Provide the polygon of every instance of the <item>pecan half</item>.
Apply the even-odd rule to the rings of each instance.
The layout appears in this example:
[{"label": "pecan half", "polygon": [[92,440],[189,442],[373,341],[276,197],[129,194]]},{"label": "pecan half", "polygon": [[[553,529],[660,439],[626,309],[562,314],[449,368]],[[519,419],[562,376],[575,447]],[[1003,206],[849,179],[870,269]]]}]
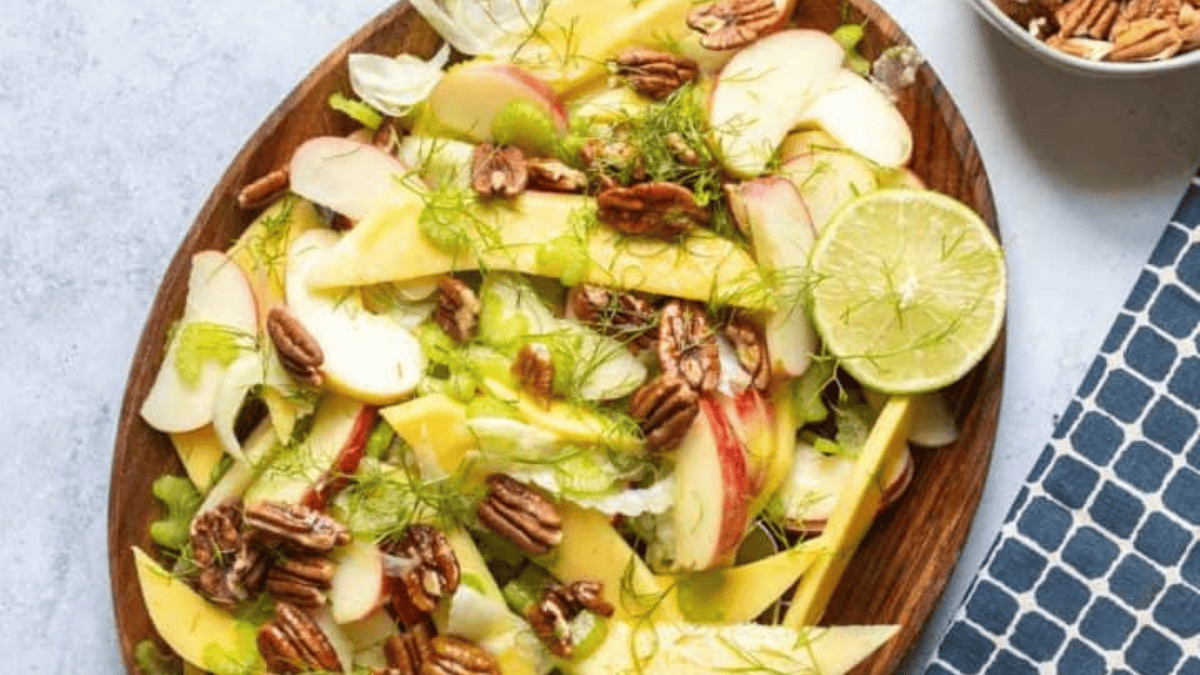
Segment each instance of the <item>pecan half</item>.
[{"label": "pecan half", "polygon": [[688,14],[687,23],[690,28],[703,34],[700,44],[707,49],[718,51],[738,49],[758,39],[779,26],[782,18],[773,0],[718,0],[694,7]]},{"label": "pecan half", "polygon": [[532,555],[541,555],[547,553],[562,540],[562,521],[553,504],[538,492],[504,474],[491,474],[487,480],[490,490],[488,497],[482,501],[477,510],[477,515],[485,525]]},{"label": "pecan half", "polygon": [[544,402],[548,403],[552,397],[555,373],[555,368],[550,351],[544,343],[530,343],[523,346],[517,353],[511,368],[511,372],[523,388]]},{"label": "pecan half", "polygon": [[390,670],[395,670],[391,675],[420,675],[422,666],[429,658],[431,641],[434,633],[428,622],[422,622],[411,626],[406,632],[390,636],[384,645],[384,654]]},{"label": "pecan half", "polygon": [[723,333],[732,345],[740,365],[751,377],[751,386],[760,391],[767,391],[771,381],[771,374],[766,341],[761,326],[743,313],[734,313],[724,327]]},{"label": "pecan half", "polygon": [[349,543],[350,535],[347,529],[328,515],[304,506],[270,502],[262,502],[246,508],[244,514],[245,521],[253,529],[256,540],[265,545],[280,545],[298,551],[313,553],[327,553],[335,547]]},{"label": "pecan half", "polygon": [[603,583],[591,580],[580,580],[565,586],[554,584],[546,588],[540,600],[529,607],[525,615],[535,633],[553,654],[563,658],[570,658],[574,652],[570,622],[585,609],[604,617],[611,617],[616,609],[603,598]]},{"label": "pecan half", "polygon": [[1183,36],[1179,29],[1171,22],[1161,19],[1150,18],[1133,21],[1128,28],[1113,36],[1114,49],[1108,56],[1109,60],[1119,62],[1148,61],[1162,60],[1175,55],[1183,46]]},{"label": "pecan half", "polygon": [[434,317],[435,321],[452,339],[461,344],[471,339],[477,330],[481,304],[475,292],[465,283],[448,275],[439,281],[438,305]]},{"label": "pecan half", "polygon": [[571,289],[568,294],[567,306],[571,316],[605,335],[613,337],[638,349],[649,349],[657,338],[656,308],[648,298],[638,293],[629,291],[621,292],[595,285],[581,284]]},{"label": "pecan half", "polygon": [[585,173],[577,169],[573,168],[558,160],[546,158],[529,158],[526,163],[528,175],[528,186],[533,189],[573,193],[583,192],[588,187],[588,179]]},{"label": "pecan half", "polygon": [[328,671],[340,671],[342,666],[334,648],[327,635],[304,610],[285,602],[276,604],[273,620],[262,627],[257,635],[257,646],[270,673],[285,675],[315,670]]},{"label": "pecan half", "polygon": [[499,146],[489,143],[483,143],[475,148],[472,165],[472,186],[479,195],[486,198],[512,198],[524,191],[528,181],[528,175],[524,153],[519,148],[512,146]]},{"label": "pecan half", "polygon": [[630,415],[637,421],[645,437],[647,449],[653,452],[665,452],[675,449],[683,439],[699,412],[698,394],[682,378],[672,374],[663,374],[635,391],[630,400]]},{"label": "pecan half", "polygon": [[699,73],[699,66],[695,60],[665,52],[643,48],[632,48],[621,53],[614,61],[615,74],[623,79],[635,91],[654,100],[662,100],[683,85],[696,79]]},{"label": "pecan half", "polygon": [[324,605],[326,598],[324,591],[330,588],[335,569],[333,562],[323,556],[302,556],[277,561],[266,577],[265,589],[278,600],[284,601],[299,607],[315,609]]},{"label": "pecan half", "polygon": [[660,316],[658,350],[658,360],[663,372],[678,374],[685,382],[699,393],[709,393],[715,389],[720,377],[719,352],[714,335],[710,330],[703,306],[697,303],[673,300],[664,307]]},{"label": "pecan half", "polygon": [[597,198],[598,218],[624,234],[664,238],[674,238],[697,226],[707,225],[710,218],[709,212],[698,205],[692,192],[683,186],[665,182],[649,182],[626,187],[611,187],[601,192]]},{"label": "pecan half", "polygon": [[485,649],[465,639],[454,636],[437,636],[430,641],[428,657],[421,666],[421,675],[500,675],[500,669],[494,657]]},{"label": "pecan half", "polygon": [[249,210],[261,208],[280,198],[288,189],[290,185],[290,178],[287,169],[280,169],[270,172],[246,185],[239,192],[236,199],[240,208]]},{"label": "pecan half", "polygon": [[275,306],[268,312],[266,327],[280,361],[286,371],[298,380],[318,389],[324,381],[319,368],[324,362],[323,350],[315,338],[294,315],[285,306]]},{"label": "pecan half", "polygon": [[392,595],[402,594],[400,600],[409,604],[422,614],[433,613],[442,597],[453,594],[458,587],[461,577],[459,564],[452,548],[443,533],[430,525],[417,523],[409,526],[399,541],[384,543],[383,548],[386,553],[404,559],[407,563],[407,569],[395,577],[400,581]]},{"label": "pecan half", "polygon": [[1106,38],[1121,9],[1116,0],[1070,0],[1055,10],[1055,17],[1060,27],[1056,37],[1060,39],[1075,37]]},{"label": "pecan half", "polygon": [[231,607],[261,589],[270,565],[269,558],[253,547],[242,530],[242,505],[239,498],[230,498],[213,509],[195,516],[189,528],[189,538],[192,546],[194,563],[200,568],[196,583],[201,593],[218,605]]}]

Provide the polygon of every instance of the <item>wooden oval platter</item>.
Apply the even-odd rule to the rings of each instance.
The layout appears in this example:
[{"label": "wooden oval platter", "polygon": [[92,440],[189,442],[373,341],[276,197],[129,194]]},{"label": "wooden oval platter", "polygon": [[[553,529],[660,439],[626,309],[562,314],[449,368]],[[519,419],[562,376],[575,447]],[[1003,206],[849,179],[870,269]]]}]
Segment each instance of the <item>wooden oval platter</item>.
[{"label": "wooden oval platter", "polygon": [[[353,130],[353,121],[326,106],[331,93],[349,90],[345,58],[352,52],[433,54],[442,40],[406,2],[400,2],[369,23],[332,53],[279,105],[242,149],[208,199],[171,262],[148,317],[129,376],[115,444],[109,504],[109,554],[116,623],[122,653],[130,673],[136,673],[133,658],[134,645],[154,632],[140,596],[131,546],[151,547],[147,526],[162,514],[150,486],[160,474],[182,470],[167,437],[144,424],[137,413],[161,364],[166,333],[183,308],[191,255],[202,250],[227,248],[256,214],[238,208],[235,197],[242,185],[285,163],[300,142],[317,135],[344,135]],[[957,443],[935,450],[914,450],[915,476],[904,498],[877,519],[850,565],[825,614],[824,624],[898,623],[901,633],[854,671],[858,675],[892,674],[918,635],[940,595],[957,560],[984,487],[996,428],[1002,389],[1005,345],[1003,331],[994,348],[968,376],[950,390],[961,432]],[[922,63],[912,85],[899,90],[898,107],[911,127],[916,145],[910,166],[931,188],[954,197],[973,207],[997,234],[996,213],[985,170],[970,133],[954,103],[932,69]],[[861,52],[871,60],[890,47],[911,44],[892,19],[870,0],[805,0],[797,4],[795,24],[829,31],[846,22],[866,24]]]}]

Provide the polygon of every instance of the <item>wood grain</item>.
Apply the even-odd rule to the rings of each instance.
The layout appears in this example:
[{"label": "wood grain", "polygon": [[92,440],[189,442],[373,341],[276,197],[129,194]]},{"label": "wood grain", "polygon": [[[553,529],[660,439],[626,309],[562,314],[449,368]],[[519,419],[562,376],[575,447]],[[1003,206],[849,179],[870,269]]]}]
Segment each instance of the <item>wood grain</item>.
[{"label": "wood grain", "polygon": [[[117,632],[126,666],[134,674],[133,649],[139,641],[154,634],[138,589],[130,546],[151,547],[147,526],[161,514],[149,488],[162,473],[182,471],[168,439],[142,422],[137,412],[159,369],[168,326],[182,313],[190,256],[203,249],[225,249],[250,222],[252,215],[236,207],[235,196],[242,185],[283,164],[302,141],[315,135],[349,133],[353,123],[325,105],[330,93],[348,90],[345,57],[355,51],[390,53],[406,51],[428,58],[441,40],[405,2],[400,2],[363,27],[315,68],[263,123],[232,163],[195,220],[168,268],[142,333],[128,381],[115,444],[109,503],[109,554]],[[901,623],[901,634],[855,671],[856,675],[881,675],[893,672],[931,612],[958,557],[983,489],[996,428],[1003,379],[1004,335],[982,363],[952,390],[963,433],[954,446],[915,453],[916,475],[907,496],[878,519],[852,563],[825,617],[829,623]],[[932,69],[922,64],[915,85],[904,89],[897,104],[912,128],[916,142],[912,167],[932,188],[971,204],[998,233],[995,209],[984,167],[965,123]],[[796,11],[796,24],[831,30],[847,20],[867,25],[862,52],[871,59],[890,46],[910,44],[906,36],[872,0],[803,0]]]}]

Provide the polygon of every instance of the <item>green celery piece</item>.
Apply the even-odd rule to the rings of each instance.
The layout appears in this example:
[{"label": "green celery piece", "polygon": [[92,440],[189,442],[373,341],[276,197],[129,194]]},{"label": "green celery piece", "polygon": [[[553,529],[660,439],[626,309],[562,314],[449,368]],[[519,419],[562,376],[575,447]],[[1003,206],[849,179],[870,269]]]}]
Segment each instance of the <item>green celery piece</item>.
[{"label": "green celery piece", "polygon": [[144,639],[135,646],[134,656],[135,662],[142,675],[179,675],[183,668],[181,659],[176,655],[161,650],[152,640]]},{"label": "green celery piece", "polygon": [[798,426],[825,420],[829,412],[821,398],[821,392],[830,381],[834,374],[835,366],[831,359],[819,358],[813,360],[807,371],[792,383],[793,388],[792,405],[795,417],[795,421]]},{"label": "green celery piece", "polygon": [[380,420],[372,431],[366,442],[365,451],[365,456],[380,460],[387,459],[387,453],[390,445],[395,437],[395,433],[391,426],[384,420]]},{"label": "green celery piece", "polygon": [[364,102],[346,97],[341,92],[334,92],[328,100],[328,104],[331,108],[348,116],[373,131],[378,129],[384,118],[380,113]]},{"label": "green celery piece", "polygon": [[163,505],[167,512],[165,517],[151,524],[150,529],[151,537],[162,549],[181,550],[189,541],[188,527],[203,500],[203,496],[199,493],[189,479],[171,475],[164,475],[155,480],[152,487],[152,493]]}]

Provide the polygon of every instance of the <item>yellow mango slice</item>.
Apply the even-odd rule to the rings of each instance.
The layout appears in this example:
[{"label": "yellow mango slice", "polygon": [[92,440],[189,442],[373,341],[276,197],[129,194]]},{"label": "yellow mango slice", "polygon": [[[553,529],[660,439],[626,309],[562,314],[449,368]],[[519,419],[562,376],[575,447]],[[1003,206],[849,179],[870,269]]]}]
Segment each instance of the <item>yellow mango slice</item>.
[{"label": "yellow mango slice", "polygon": [[591,283],[703,301],[716,300],[753,309],[768,309],[771,299],[767,282],[749,254],[731,242],[703,230],[677,243],[622,236],[603,224],[581,232],[580,223],[594,220],[595,200],[581,196],[528,191],[511,202],[471,206],[471,215],[500,244],[451,255],[429,244],[417,223],[425,203],[415,194],[359,223],[315,262],[309,281],[317,287],[361,286],[484,268],[558,278],[573,261],[562,256],[538,255],[543,246],[561,238],[583,244],[591,262],[583,280]]},{"label": "yellow mango slice", "polygon": [[392,427],[400,437],[411,446],[422,464],[422,471],[437,467],[447,475],[453,474],[458,468],[467,452],[477,447],[477,440],[465,425],[466,419],[465,406],[442,394],[432,394],[413,399],[409,401],[381,409],[380,414]]},{"label": "yellow mango slice", "polygon": [[907,397],[892,397],[884,406],[855,464],[852,475],[829,518],[820,540],[825,540],[824,554],[802,579],[783,624],[795,628],[814,624],[819,620],[844,571],[878,511],[888,480],[888,472],[907,448],[906,440],[911,420],[911,399]]},{"label": "yellow mango slice", "polygon": [[611,675],[631,673],[642,675],[680,675],[781,674],[843,675],[891,638],[899,630],[895,625],[866,626],[808,627],[800,630],[755,624],[719,626],[658,622],[652,625],[611,622],[608,638],[594,654],[575,664],[563,664],[568,675]]},{"label": "yellow mango slice", "polygon": [[512,55],[510,60],[532,72],[559,92],[565,92],[607,76],[605,62],[632,45],[663,48],[688,35],[686,17],[695,0],[608,0],[556,0],[549,3],[543,16],[537,25],[534,37]]},{"label": "yellow mango slice", "polygon": [[752,621],[782,596],[792,584],[826,553],[822,540],[817,538],[754,562],[728,568],[711,570],[683,575],[676,580],[672,589],[673,595],[682,616],[689,621],[700,623],[738,624]]},{"label": "yellow mango slice", "polygon": [[229,613],[213,605],[193,591],[186,583],[174,577],[138,547],[132,547],[141,591],[151,620],[160,636],[181,658],[199,668],[205,668],[205,651],[214,645],[224,649],[231,649],[245,641],[245,633],[254,627],[239,622]]},{"label": "yellow mango slice", "polygon": [[212,485],[217,465],[225,453],[211,423],[193,431],[169,434],[170,438],[191,481],[202,494],[207,492]]},{"label": "yellow mango slice", "polygon": [[616,607],[613,619],[626,621],[643,619],[653,615],[656,620],[678,620],[679,616],[675,603],[669,601],[669,592],[663,587],[638,555],[613,528],[606,515],[564,501],[557,504],[562,521],[563,540],[551,553],[532,559],[566,584],[587,578],[603,583],[605,598]]}]

